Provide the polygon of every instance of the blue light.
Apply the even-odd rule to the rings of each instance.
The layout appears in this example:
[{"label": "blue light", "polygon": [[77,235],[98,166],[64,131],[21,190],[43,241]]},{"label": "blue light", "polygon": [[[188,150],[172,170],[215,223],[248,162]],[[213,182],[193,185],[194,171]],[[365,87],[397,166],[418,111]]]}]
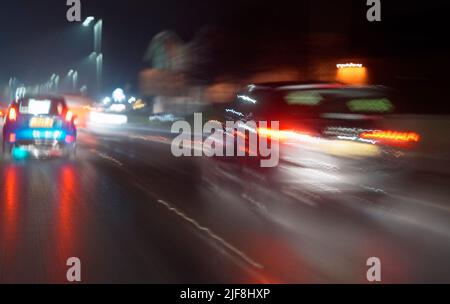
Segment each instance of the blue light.
[{"label": "blue light", "polygon": [[58,129],[25,129],[17,132],[16,135],[17,140],[55,140],[59,141],[63,140],[66,136],[66,132],[62,130]]},{"label": "blue light", "polygon": [[13,159],[18,160],[23,160],[27,158],[28,156],[28,151],[24,149],[19,147],[14,147],[12,151],[12,155]]}]

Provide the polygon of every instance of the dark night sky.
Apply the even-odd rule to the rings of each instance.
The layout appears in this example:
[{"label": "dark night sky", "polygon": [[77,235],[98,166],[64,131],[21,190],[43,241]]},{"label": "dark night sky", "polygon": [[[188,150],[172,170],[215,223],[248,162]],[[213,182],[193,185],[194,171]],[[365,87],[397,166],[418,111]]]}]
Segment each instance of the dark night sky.
[{"label": "dark night sky", "polygon": [[[314,8],[306,1],[222,0],[82,0],[82,18],[91,15],[102,18],[104,22],[103,40],[105,87],[110,88],[128,83],[136,84],[137,73],[142,65],[142,57],[151,38],[160,31],[170,29],[176,32],[186,41],[191,40],[197,31],[205,25],[218,25],[240,33],[245,37],[258,36],[268,40],[280,36],[293,39],[299,34],[310,31],[341,31],[351,39],[354,49],[377,53],[412,53],[417,55],[448,51],[443,37],[448,37],[446,16],[448,12],[442,5],[445,1],[432,1],[382,0],[384,21],[379,24],[370,24],[365,20],[366,0],[330,1],[324,0],[314,1]],[[66,19],[66,0],[2,0],[0,11],[0,83],[4,83],[12,75],[27,83],[37,83],[45,81],[54,72],[61,74],[73,67],[92,51],[92,32],[78,23],[69,23]],[[342,4],[347,10],[336,10]]]}]

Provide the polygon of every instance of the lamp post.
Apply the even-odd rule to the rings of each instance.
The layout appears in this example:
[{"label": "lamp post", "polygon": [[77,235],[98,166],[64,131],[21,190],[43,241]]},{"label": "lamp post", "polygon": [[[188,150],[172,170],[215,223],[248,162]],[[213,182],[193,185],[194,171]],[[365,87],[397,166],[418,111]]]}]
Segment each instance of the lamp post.
[{"label": "lamp post", "polygon": [[[93,51],[89,57],[91,59],[92,56],[95,56],[96,72],[96,95],[99,95],[102,85],[103,58],[102,49],[103,22],[101,18],[94,24],[93,29],[94,34],[93,37],[94,41],[93,47]],[[83,23],[83,27],[87,27],[96,19],[89,15]]]},{"label": "lamp post", "polygon": [[72,92],[77,92],[78,75],[78,71],[76,70],[70,69],[67,75],[67,77],[69,82],[71,87],[72,87]]}]

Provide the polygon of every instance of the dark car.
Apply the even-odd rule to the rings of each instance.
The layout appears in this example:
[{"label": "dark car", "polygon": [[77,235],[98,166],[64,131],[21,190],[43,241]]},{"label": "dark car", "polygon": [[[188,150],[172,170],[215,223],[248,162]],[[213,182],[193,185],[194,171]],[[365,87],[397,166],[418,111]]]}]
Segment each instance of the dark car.
[{"label": "dark car", "polygon": [[68,107],[64,99],[59,97],[38,96],[40,97],[29,97],[18,99],[12,102],[4,119],[3,134],[3,154],[6,159],[10,157],[16,151],[22,154],[26,153],[37,158],[56,156],[75,157],[76,147],[77,130],[75,124],[75,117]]},{"label": "dark car", "polygon": [[[279,153],[277,165],[272,168],[261,168],[262,157],[259,145],[254,157],[214,157],[221,171],[236,167],[239,171],[252,172],[249,176],[242,177],[245,186],[251,185],[255,180],[264,181],[264,186],[267,190],[278,188],[296,197],[311,198],[328,195],[335,197],[337,193],[355,194],[382,187],[378,182],[386,180],[386,175],[397,170],[407,161],[410,154],[421,140],[420,135],[411,130],[397,129],[390,125],[387,118],[402,108],[402,104],[396,92],[380,86],[350,86],[332,83],[271,83],[265,84],[250,85],[237,94],[236,100],[225,109],[222,123],[239,121],[247,125],[244,132],[236,132],[236,129],[225,128],[225,147],[234,142],[235,153],[242,149],[238,144],[238,137],[244,137],[246,144],[245,151],[250,154],[250,139],[255,132],[259,143],[263,139],[269,142],[277,141],[279,145]],[[271,128],[271,122],[279,122],[279,128]],[[267,126],[261,127],[261,122],[267,122]]]}]

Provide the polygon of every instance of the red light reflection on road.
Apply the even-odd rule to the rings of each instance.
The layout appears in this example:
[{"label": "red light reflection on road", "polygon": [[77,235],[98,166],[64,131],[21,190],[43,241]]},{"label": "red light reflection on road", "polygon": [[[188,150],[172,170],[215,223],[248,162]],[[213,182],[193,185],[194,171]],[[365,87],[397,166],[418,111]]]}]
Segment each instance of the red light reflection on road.
[{"label": "red light reflection on road", "polygon": [[[405,250],[402,246],[391,241],[384,240],[375,236],[366,239],[361,245],[361,256],[367,259],[370,257],[376,257],[380,259],[381,265],[381,271],[382,283],[387,284],[402,284],[416,281],[410,270],[417,262],[412,259],[415,256],[403,254]],[[367,283],[366,274],[369,267],[365,265],[365,261],[361,261],[361,264],[364,265],[364,270],[360,271],[361,283]]]},{"label": "red light reflection on road", "polygon": [[19,188],[19,179],[17,167],[11,165],[5,168],[4,193],[4,200],[1,215],[1,220],[3,224],[2,247],[4,246],[7,260],[14,258],[14,255],[17,237],[19,198],[20,193]]},{"label": "red light reflection on road", "polygon": [[299,256],[295,249],[291,246],[289,241],[284,239],[278,239],[269,235],[247,235],[247,244],[248,248],[245,249],[247,253],[264,265],[264,270],[260,273],[256,275],[257,279],[257,282],[245,282],[247,283],[280,284],[288,282],[304,283],[315,282],[316,278],[313,276],[314,272],[302,256]]},{"label": "red light reflection on road", "polygon": [[72,252],[74,240],[74,223],[73,219],[75,215],[73,213],[73,208],[76,198],[76,179],[74,167],[71,165],[64,165],[60,170],[60,174],[58,180],[58,188],[59,192],[58,201],[59,205],[58,212],[57,239],[58,248],[59,248],[62,260],[76,255]]}]

